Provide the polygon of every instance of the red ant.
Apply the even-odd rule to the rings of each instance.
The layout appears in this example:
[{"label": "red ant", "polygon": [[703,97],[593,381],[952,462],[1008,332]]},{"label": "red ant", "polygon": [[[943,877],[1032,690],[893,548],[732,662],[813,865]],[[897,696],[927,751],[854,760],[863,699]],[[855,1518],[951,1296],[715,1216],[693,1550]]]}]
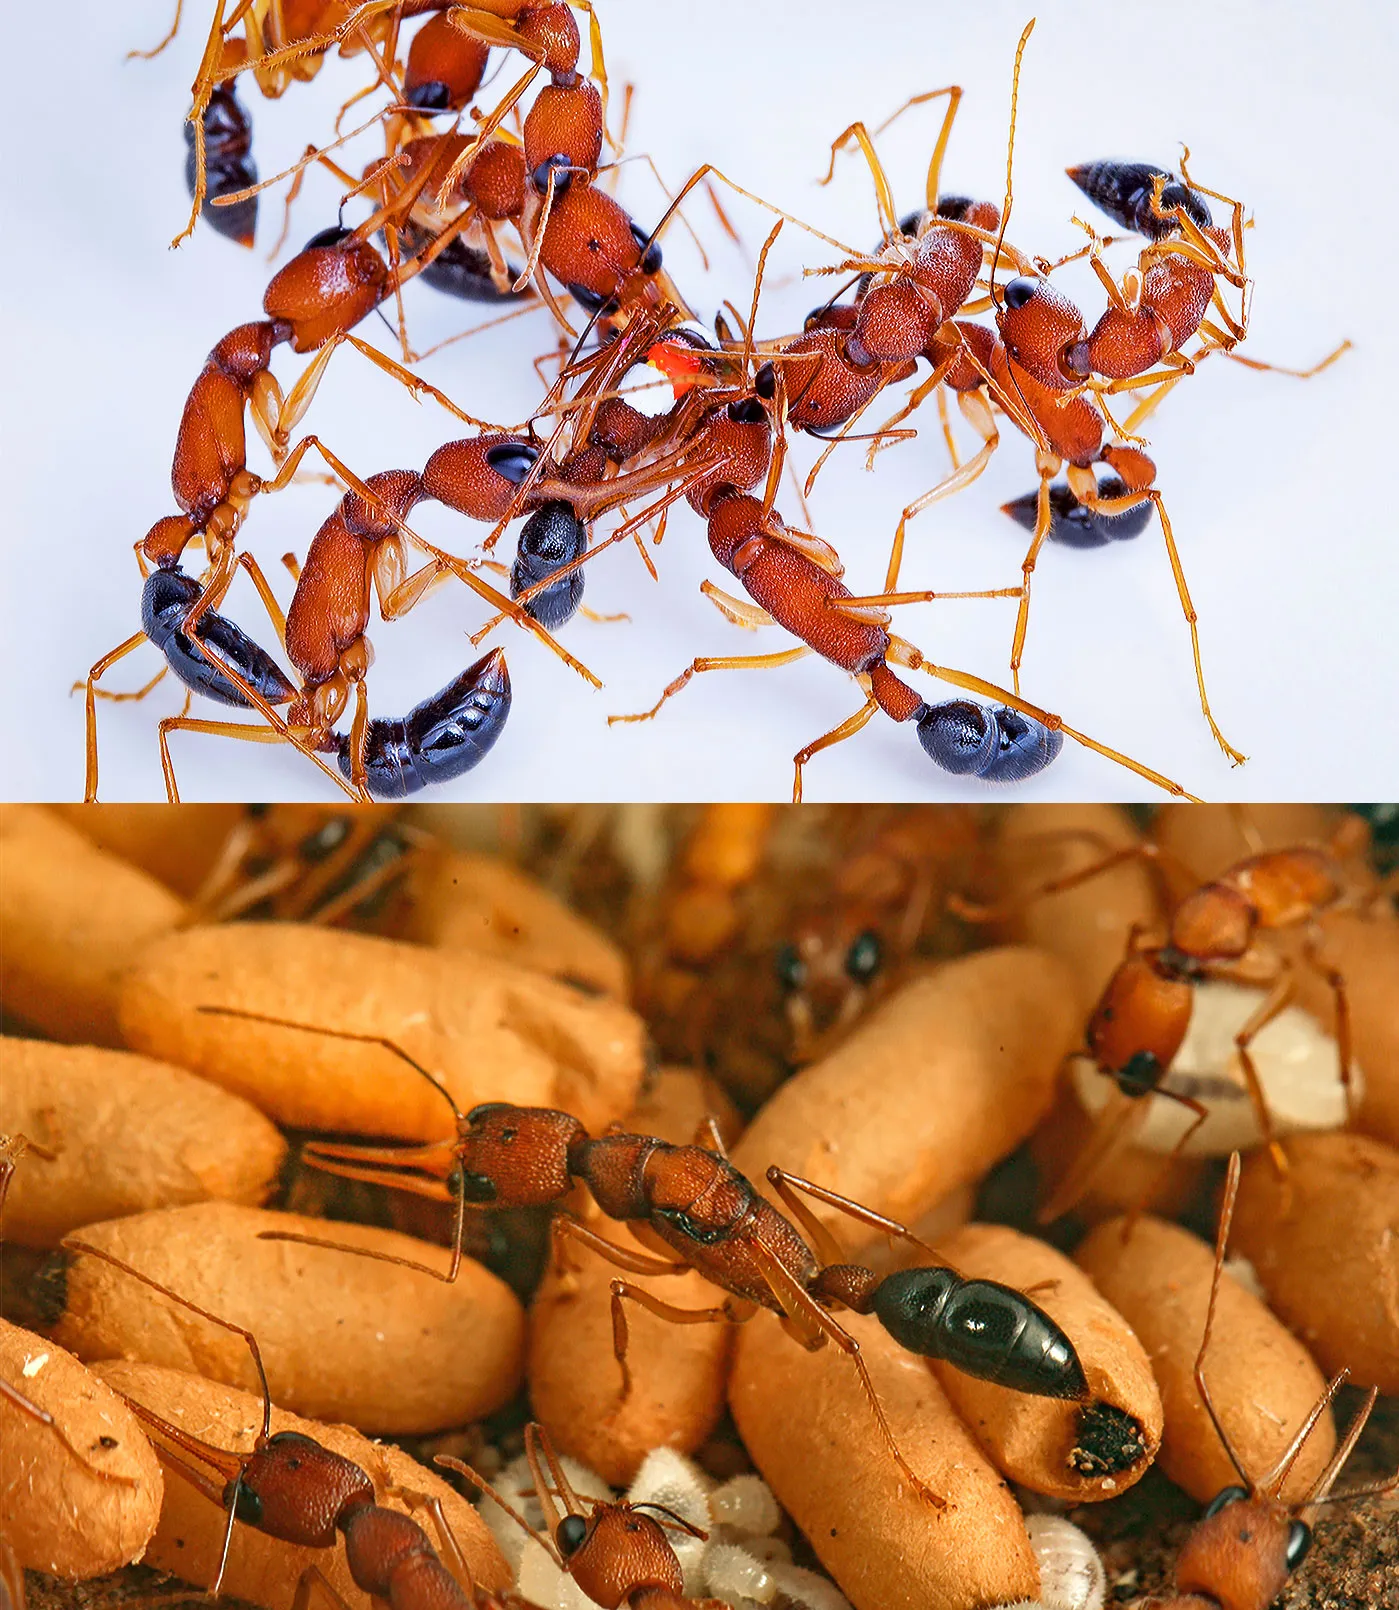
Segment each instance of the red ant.
[{"label": "red ant", "polygon": [[1363,1430],[1378,1396],[1371,1388],[1334,1455],[1305,1498],[1293,1506],[1282,1503],[1280,1492],[1307,1439],[1345,1378],[1344,1370],[1332,1380],[1272,1470],[1255,1481],[1241,1466],[1213,1404],[1204,1369],[1240,1172],[1238,1152],[1231,1157],[1221,1212],[1209,1306],[1194,1375],[1196,1389],[1218,1437],[1243,1483],[1223,1489],[1212,1501],[1180,1550],[1174,1572],[1176,1594],[1149,1602],[1157,1610],[1267,1610],[1306,1557],[1313,1539],[1308,1519],[1318,1506],[1393,1491],[1399,1477],[1334,1495],[1331,1490]]},{"label": "red ant", "polygon": [[[1303,960],[1328,982],[1336,1001],[1337,1045],[1343,1088],[1350,1089],[1351,1039],[1347,997],[1343,975],[1319,961],[1314,925],[1316,918],[1348,897],[1339,864],[1350,829],[1343,824],[1336,842],[1327,850],[1303,846],[1267,851],[1246,858],[1178,901],[1164,943],[1146,944],[1135,931],[1129,938],[1127,955],[1108,982],[1085,1030],[1085,1044],[1099,1071],[1116,1082],[1119,1097],[1104,1109],[1085,1148],[1043,1206],[1040,1217],[1047,1222],[1072,1208],[1109,1154],[1127,1141],[1146,1116],[1145,1096],[1159,1094],[1189,1109],[1194,1119],[1167,1159],[1166,1169],[1208,1114],[1203,1104],[1162,1084],[1191,1024],[1195,985],[1210,978],[1265,985],[1269,990],[1234,1039],[1239,1061],[1262,1134],[1279,1173],[1286,1168],[1249,1047],[1253,1040],[1289,1003],[1294,989],[1293,962],[1255,943],[1260,933],[1304,926],[1310,930],[1303,948]],[[1149,842],[1119,850],[1039,889],[1037,895],[1068,889],[1135,858],[1162,860],[1164,852]]]},{"label": "red ant", "polygon": [[[525,1427],[525,1450],[536,1496],[544,1514],[546,1531],[542,1539],[509,1501],[465,1463],[449,1455],[437,1455],[435,1462],[460,1474],[497,1503],[531,1538],[542,1543],[557,1566],[602,1610],[719,1610],[724,1601],[686,1598],[681,1564],[665,1533],[665,1524],[642,1510],[653,1509],[673,1527],[703,1541],[708,1535],[663,1506],[589,1499],[587,1511],[571,1485],[545,1427],[532,1422]],[[554,1502],[556,1492],[563,1505],[562,1516]]]},{"label": "red ant", "polygon": [[[380,1505],[374,1479],[358,1465],[301,1432],[271,1432],[271,1400],[264,1366],[254,1333],[199,1306],[111,1254],[70,1235],[61,1245],[68,1251],[96,1257],[204,1319],[245,1339],[260,1382],[263,1418],[251,1452],[242,1454],[214,1447],[159,1416],[135,1399],[124,1399],[134,1414],[175,1449],[156,1443],[161,1458],[173,1471],[229,1515],[217,1574],[208,1592],[217,1597],[224,1576],[235,1523],[240,1521],[267,1536],[302,1547],[328,1550],[343,1538],[346,1561],[356,1586],[393,1610],[497,1610],[498,1596],[475,1585],[437,1499],[405,1492],[393,1494],[430,1511],[449,1565],[445,1565],[424,1530],[407,1515]],[[313,1582],[324,1579],[313,1565],[299,1583],[295,1603],[303,1604]]]},{"label": "red ant", "polygon": [[[627,1300],[675,1323],[742,1323],[761,1306],[780,1315],[788,1332],[810,1350],[834,1341],[856,1368],[890,1454],[913,1487],[939,1509],[946,1506],[910,1468],[888,1425],[857,1342],[829,1311],[832,1303],[875,1316],[902,1347],[1019,1391],[1065,1399],[1087,1400],[1088,1384],[1072,1344],[1055,1323],[1022,1293],[993,1282],[964,1279],[945,1266],[901,1270],[883,1278],[846,1260],[834,1237],[802,1201],[804,1195],[845,1213],[857,1222],[930,1250],[903,1226],[821,1186],[772,1166],[766,1179],[823,1255],[730,1164],[712,1127],[717,1152],[616,1131],[594,1139],[572,1115],[556,1110],[488,1102],[463,1115],[441,1083],[392,1041],[224,1008],[200,1008],[218,1015],[236,1016],[385,1047],[439,1091],[453,1113],[457,1139],[423,1146],[390,1148],[316,1142],[303,1149],[306,1162],[346,1177],[386,1183],[456,1205],[452,1257],[446,1274],[407,1260],[385,1257],[450,1283],[460,1267],[466,1204],[556,1208],[576,1182],[584,1184],[604,1214],[621,1221],[665,1256],[649,1257],[614,1245],[563,1210],[551,1220],[557,1250],[571,1239],[631,1274],[656,1275],[693,1269],[728,1294],[721,1306],[697,1311],[678,1309],[625,1280],[612,1284],[614,1347],[622,1377],[621,1402],[629,1395]],[[270,1239],[308,1240],[269,1231]],[[353,1252],[335,1242],[312,1243]]]}]

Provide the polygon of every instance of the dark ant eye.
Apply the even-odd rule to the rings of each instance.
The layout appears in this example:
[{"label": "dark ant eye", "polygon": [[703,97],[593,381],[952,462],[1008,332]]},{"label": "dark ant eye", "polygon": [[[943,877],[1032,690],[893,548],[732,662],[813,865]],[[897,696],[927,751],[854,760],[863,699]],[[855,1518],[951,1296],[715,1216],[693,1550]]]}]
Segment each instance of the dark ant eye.
[{"label": "dark ant eye", "polygon": [[556,1541],[561,1553],[566,1557],[576,1552],[585,1540],[587,1533],[587,1522],[582,1515],[569,1515],[560,1522],[556,1532]]},{"label": "dark ant eye", "polygon": [[549,188],[551,171],[558,170],[554,175],[553,186],[555,199],[561,196],[571,183],[573,175],[571,171],[572,165],[569,157],[565,154],[557,153],[538,165],[530,175],[531,184],[540,195],[547,194]]},{"label": "dark ant eye", "polygon": [[451,110],[451,91],[446,83],[439,81],[429,81],[416,85],[406,91],[405,98],[406,103],[421,111],[432,112]]},{"label": "dark ant eye", "polygon": [[629,222],[629,228],[634,240],[643,253],[639,265],[641,272],[647,275],[654,275],[661,269],[663,259],[662,249],[658,241],[651,240],[647,232],[634,222]]},{"label": "dark ant eye", "polygon": [[1066,344],[1060,353],[1060,367],[1065,374],[1074,376],[1080,379],[1086,379],[1092,371],[1088,345],[1086,341],[1073,341]]},{"label": "dark ant eye", "polygon": [[1224,1489],[1215,1496],[1205,1511],[1204,1518],[1208,1519],[1216,1515],[1223,1509],[1233,1503],[1246,1500],[1248,1496],[1246,1489],[1236,1486],[1232,1486]]},{"label": "dark ant eye", "polygon": [[319,232],[308,240],[303,248],[303,252],[316,249],[338,247],[351,237],[352,231],[337,224]]},{"label": "dark ant eye", "polygon": [[1004,291],[1005,304],[1012,310],[1017,310],[1023,307],[1037,294],[1038,282],[1030,277],[1021,277],[1008,282]]},{"label": "dark ant eye", "polygon": [[846,955],[844,965],[847,975],[858,984],[868,982],[878,971],[882,962],[882,947],[878,935],[870,930],[860,934],[852,943]]},{"label": "dark ant eye", "polygon": [[237,1519],[252,1526],[259,1526],[263,1517],[263,1504],[260,1496],[239,1479],[235,1478],[226,1485],[222,1496],[225,1509],[231,1506]]},{"label": "dark ant eye", "polygon": [[499,475],[515,484],[520,484],[533,466],[539,455],[538,449],[531,444],[521,440],[508,440],[494,444],[487,449],[485,456],[486,464]]},{"label": "dark ant eye", "polygon": [[1312,1541],[1312,1530],[1306,1523],[1294,1519],[1290,1524],[1285,1556],[1286,1566],[1289,1572],[1296,1570],[1309,1553]]},{"label": "dark ant eye", "polygon": [[1154,1091],[1160,1083],[1165,1071],[1157,1057],[1151,1052],[1141,1051],[1132,1055],[1117,1075],[1118,1085],[1124,1094],[1134,1097],[1144,1096]]},{"label": "dark ant eye", "polygon": [[806,981],[807,967],[794,945],[789,943],[781,946],[775,955],[775,971],[778,982],[784,991],[792,993],[802,988]]},{"label": "dark ant eye", "polygon": [[751,397],[730,404],[728,410],[729,416],[735,423],[746,424],[756,424],[766,422],[768,415],[759,398]]},{"label": "dark ant eye", "polygon": [[767,401],[775,397],[777,388],[777,376],[775,366],[770,362],[766,362],[759,367],[754,376],[754,389],[757,395]]}]

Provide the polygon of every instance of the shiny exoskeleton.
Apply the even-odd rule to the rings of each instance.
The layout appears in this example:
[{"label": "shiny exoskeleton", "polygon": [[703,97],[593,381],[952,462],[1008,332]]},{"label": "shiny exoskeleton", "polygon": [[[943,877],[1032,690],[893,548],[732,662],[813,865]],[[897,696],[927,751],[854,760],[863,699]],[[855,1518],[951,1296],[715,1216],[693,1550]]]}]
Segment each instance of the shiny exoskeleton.
[{"label": "shiny exoskeleton", "polygon": [[[219,85],[212,94],[203,119],[207,190],[200,215],[220,234],[246,247],[253,246],[258,208],[258,195],[252,195],[228,206],[213,205],[218,198],[248,189],[257,183],[257,168],[250,154],[252,133],[251,117],[230,86]],[[195,197],[198,176],[194,124],[186,123],[184,131],[188,148],[185,171],[186,184],[191,197]]]},{"label": "shiny exoskeleton", "polygon": [[[1079,502],[1067,485],[1055,482],[1049,489],[1050,521],[1047,539],[1069,547],[1088,549],[1105,546],[1113,541],[1133,538],[1145,530],[1152,518],[1152,506],[1148,501],[1128,507],[1122,513],[1110,514]],[[1033,492],[1003,504],[1002,511],[1023,528],[1034,532],[1038,517],[1038,494]],[[1098,498],[1108,503],[1128,497],[1128,489],[1118,476],[1106,476],[1098,485]]]},{"label": "shiny exoskeleton", "polygon": [[[588,532],[571,504],[559,499],[543,504],[527,519],[519,535],[516,558],[510,572],[510,591],[513,598],[545,582],[561,568],[580,559],[587,552]],[[581,605],[585,583],[585,570],[576,567],[558,581],[535,593],[524,605],[530,615],[549,630],[569,621]]]},{"label": "shiny exoskeleton", "polygon": [[[379,799],[397,799],[458,777],[478,765],[491,750],[503,730],[511,705],[510,683],[503,653],[497,649],[484,656],[432,697],[419,703],[403,718],[370,720],[364,744],[364,761],[369,792]],[[338,764],[347,778],[353,774],[352,744],[348,734],[338,739]]]},{"label": "shiny exoskeleton", "polygon": [[[1069,178],[1107,215],[1122,227],[1155,241],[1179,232],[1180,225],[1173,209],[1180,209],[1203,229],[1213,224],[1207,201],[1178,177],[1151,164],[1108,161],[1084,163],[1066,170]],[[1157,198],[1157,180],[1163,181]]]},{"label": "shiny exoskeleton", "polygon": [[[200,650],[196,642],[182,630],[182,623],[201,592],[200,584],[177,568],[153,570],[143,587],[141,607],[142,627],[147,638],[164,656],[171,670],[191,690],[229,706],[250,708],[250,700]],[[229,618],[207,609],[196,626],[195,639],[212,647],[220,662],[231,663],[248,683],[271,705],[286,704],[297,690],[273,659]]]}]

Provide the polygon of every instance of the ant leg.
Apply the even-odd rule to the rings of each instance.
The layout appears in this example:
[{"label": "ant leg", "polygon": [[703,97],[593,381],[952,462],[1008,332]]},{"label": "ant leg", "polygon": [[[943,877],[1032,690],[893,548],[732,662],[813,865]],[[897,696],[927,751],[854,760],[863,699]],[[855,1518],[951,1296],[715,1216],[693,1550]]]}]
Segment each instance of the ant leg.
[{"label": "ant leg", "polygon": [[561,1259],[563,1241],[573,1240],[617,1267],[633,1274],[652,1276],[681,1274],[689,1271],[690,1266],[682,1261],[646,1255],[617,1245],[569,1214],[560,1211],[551,1222],[551,1238],[559,1268],[563,1267]]},{"label": "ant leg", "polygon": [[1236,363],[1257,371],[1280,374],[1284,376],[1304,380],[1311,379],[1328,368],[1354,345],[1350,340],[1346,339],[1318,363],[1306,369],[1297,369],[1269,363],[1247,357],[1225,348],[1224,355]]},{"label": "ant leg", "polygon": [[853,736],[867,724],[878,708],[878,704],[872,693],[867,693],[866,700],[862,707],[836,727],[797,752],[794,758],[793,804],[798,804],[802,800],[804,767],[816,754]]},{"label": "ant leg", "polygon": [[777,624],[770,614],[756,605],[727,593],[706,579],[701,582],[700,590],[716,607],[724,617],[733,624],[749,630],[754,630]]},{"label": "ant leg", "polygon": [[950,99],[930,161],[925,188],[926,207],[931,212],[936,212],[940,193],[940,173],[953,123],[964,91],[960,85],[951,85],[912,96],[874,131],[876,135],[883,133],[907,110],[945,95]]},{"label": "ant leg", "polygon": [[865,124],[861,121],[857,121],[845,129],[831,144],[828,172],[817,184],[829,185],[834,177],[836,158],[839,151],[853,140],[858,144],[864,156],[874,182],[877,207],[883,234],[889,236],[899,233],[899,214],[893,198],[892,188]]},{"label": "ant leg", "polygon": [[166,784],[168,802],[174,804],[181,803],[173,763],[169,749],[169,736],[173,731],[182,730],[250,742],[275,744],[285,741],[280,733],[272,728],[240,723],[208,720],[181,715],[162,719],[158,729],[162,769]]},{"label": "ant leg", "polygon": [[1275,1136],[1262,1085],[1248,1048],[1257,1034],[1282,1012],[1291,1000],[1295,990],[1295,976],[1290,963],[1284,963],[1281,974],[1268,993],[1235,1036],[1234,1041],[1252,1104],[1277,1175],[1281,1179],[1287,1179],[1289,1169],[1286,1157]]},{"label": "ant leg", "polygon": [[[98,757],[96,715],[97,682],[109,668],[147,641],[144,631],[136,633],[101,658],[90,670],[86,679],[85,713],[86,717],[84,803],[96,802],[98,783]],[[155,682],[151,682],[138,697],[143,696]]]},{"label": "ant leg", "polygon": [[975,455],[950,473],[947,477],[904,509],[897,527],[886,572],[885,591],[892,592],[896,589],[903,556],[906,529],[909,522],[932,504],[965,488],[982,474],[999,444],[999,434],[988,400],[978,391],[958,392],[958,405],[964,417],[982,439],[982,446]]},{"label": "ant leg", "polygon": [[[1198,690],[1202,711],[1212,734],[1233,765],[1245,764],[1247,757],[1228,743],[1212,715],[1206,690],[1199,639],[1198,618],[1186,581],[1182,563],[1162,495],[1156,487],[1147,487],[1117,498],[1100,498],[1094,480],[1091,492],[1084,477],[1092,479],[1090,471],[1076,473],[1071,468],[1069,476],[1071,488],[1077,497],[1096,513],[1111,515],[1122,513],[1149,500],[1156,509],[1180,603],[1189,628]],[[1088,494],[1080,498],[1080,490]]]},{"label": "ant leg", "polygon": [[159,56],[177,36],[181,24],[183,4],[183,0],[177,0],[173,21],[166,35],[151,49],[133,49],[127,52],[126,60],[138,59],[149,60]]},{"label": "ant leg", "polygon": [[698,1310],[684,1309],[665,1302],[626,1281],[614,1279],[611,1283],[611,1309],[615,1355],[622,1375],[622,1389],[613,1415],[619,1412],[629,1399],[633,1385],[631,1373],[626,1360],[629,1336],[624,1302],[630,1300],[666,1322],[687,1325],[721,1323],[730,1325],[744,1322],[751,1315],[752,1309],[740,1318],[728,1301],[719,1306]]},{"label": "ant leg", "polygon": [[792,663],[812,652],[808,647],[802,646],[777,653],[757,656],[698,658],[667,687],[650,710],[636,714],[608,716],[608,725],[640,722],[653,719],[667,700],[679,692],[697,674],[714,670],[774,669]]},{"label": "ant leg", "polygon": [[1032,579],[1040,551],[1051,529],[1052,517],[1049,497],[1051,480],[1058,466],[1058,460],[1038,453],[1040,483],[1037,492],[1036,523],[1030,546],[1022,563],[1022,587],[1011,649],[1010,667],[1014,692],[1020,694],[1020,668],[1027,631]]},{"label": "ant leg", "polygon": [[1121,1239],[1125,1245],[1142,1213],[1147,1210],[1156,1199],[1165,1183],[1174,1164],[1183,1154],[1187,1143],[1208,1117],[1208,1109],[1197,1100],[1158,1085],[1152,1094],[1175,1102],[1189,1110],[1194,1117],[1153,1175],[1147,1187],[1131,1204],[1125,1216]]},{"label": "ant leg", "polygon": [[945,391],[940,389],[941,383],[960,354],[960,345],[953,344],[935,365],[931,373],[908,393],[905,403],[876,430],[866,457],[866,469],[872,468],[878,454],[890,446],[912,438],[917,434],[898,430],[898,426],[918,409],[930,394],[937,393],[939,412],[954,471],[961,465],[951,438],[947,418]]},{"label": "ant leg", "polygon": [[310,1610],[312,1594],[316,1588],[321,1589],[335,1610],[350,1610],[349,1604],[330,1582],[318,1566],[313,1564],[306,1567],[298,1578],[292,1601],[291,1610]]},{"label": "ant leg", "polygon": [[1309,967],[1328,984],[1333,994],[1335,1015],[1335,1035],[1340,1066],[1340,1077],[1345,1097],[1348,1122],[1352,1116],[1353,1087],[1352,1074],[1353,1044],[1348,991],[1344,975],[1338,970],[1323,961],[1318,952],[1322,938],[1313,932],[1304,939],[1303,956]]},{"label": "ant leg", "polygon": [[832,1340],[854,1365],[887,1446],[898,1467],[923,1499],[939,1510],[947,1509],[947,1502],[931,1490],[910,1466],[893,1433],[874,1387],[858,1341],[836,1319],[811,1297],[802,1284],[763,1246],[755,1243],[750,1250],[785,1315],[820,1339]]},{"label": "ant leg", "polygon": [[[1083,1198],[1103,1168],[1130,1142],[1146,1121],[1150,1105],[1145,1099],[1127,1095],[1115,1087],[1094,1121],[1090,1135],[1063,1175],[1048,1193],[1036,1211],[1036,1222],[1042,1225],[1054,1223],[1074,1208]],[[1112,1075],[1099,1071],[1107,1079]]]},{"label": "ant leg", "polygon": [[818,1236],[828,1244],[821,1252],[826,1261],[836,1263],[848,1261],[847,1256],[828,1228],[804,1204],[797,1193],[834,1208],[855,1222],[906,1242],[944,1263],[936,1250],[901,1223],[832,1190],[772,1165],[767,1170],[767,1179],[783,1200],[814,1236]]}]

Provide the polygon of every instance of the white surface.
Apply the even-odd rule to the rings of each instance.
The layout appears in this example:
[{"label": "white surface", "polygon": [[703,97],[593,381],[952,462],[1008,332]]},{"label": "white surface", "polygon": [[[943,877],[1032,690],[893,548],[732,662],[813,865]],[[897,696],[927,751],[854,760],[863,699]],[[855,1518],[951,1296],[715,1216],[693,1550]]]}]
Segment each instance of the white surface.
[{"label": "white surface", "polygon": [[[1053,257],[1079,244],[1066,165],[1111,154],[1172,164],[1187,141],[1199,181],[1247,199],[1258,221],[1247,242],[1256,288],[1250,355],[1306,365],[1348,334],[1357,349],[1308,385],[1212,360],[1151,421],[1152,448],[1198,610],[1214,711],[1251,764],[1232,773],[1200,720],[1185,628],[1155,527],[1133,542],[1086,553],[1047,546],[1037,575],[1024,674],[1026,695],[1208,797],[1382,798],[1399,775],[1393,498],[1395,14],[1388,4],[1120,3],[1045,4],[1024,63],[1012,236],[1025,250]],[[209,347],[231,326],[258,316],[281,202],[265,197],[256,253],[241,252],[203,226],[179,253],[165,248],[186,213],[181,126],[209,4],[192,0],[182,37],[154,63],[121,59],[164,31],[168,0],[132,0],[73,12],[56,58],[53,10],[21,6],[7,26],[6,319],[3,793],[71,799],[82,790],[83,703],[68,686],[138,624],[139,582],[131,546],[172,503],[167,474],[180,407]],[[1011,59],[1028,3],[853,8],[847,4],[599,1],[612,80],[638,84],[628,150],[650,153],[673,185],[705,158],[853,245],[878,236],[867,170],[850,156],[821,190],[828,141],[855,117],[877,123],[911,93],[959,80],[967,90],[944,176],[947,189],[1001,197]],[[693,655],[776,651],[790,640],[729,626],[697,592],[703,576],[726,583],[688,509],[672,520],[653,586],[632,548],[613,550],[589,571],[588,602],[631,623],[573,622],[564,638],[607,684],[598,695],[512,627],[505,631],[516,704],[491,758],[441,798],[786,798],[794,750],[857,708],[858,690],[826,663],[700,677],[650,725],[608,730],[605,715],[644,708]],[[1029,444],[1009,434],[986,477],[912,526],[904,585],[953,589],[1014,585],[1026,538],[997,507],[1034,484]],[[860,447],[842,448],[817,485],[812,520],[840,548],[857,592],[878,587],[899,508],[947,469],[930,407],[920,440],[887,453],[867,476]],[[459,430],[343,352],[306,423],[361,473],[421,463]],[[374,622],[373,710],[399,714],[474,658],[463,636],[483,620],[477,602],[451,587],[396,625]],[[926,761],[912,728],[880,718],[808,769],[808,798],[984,798],[987,785],[950,779]],[[472,413],[522,419],[539,394],[528,362],[555,338],[539,312],[433,358],[424,371]],[[179,735],[175,754],[185,798],[323,796],[327,782],[294,752]],[[903,609],[897,627],[942,662],[1004,681],[1015,603],[995,600]],[[336,63],[274,104],[248,91],[263,176],[293,160],[362,78],[362,62]],[[154,723],[181,703],[170,677],[146,702],[101,707],[103,798],[162,798]],[[311,485],[259,502],[244,537],[289,597],[279,555],[304,550],[337,494]],[[1148,785],[1073,746],[1018,798],[1152,798]],[[759,329],[790,329],[830,282],[779,283],[794,264],[830,261],[829,249],[789,228]],[[881,139],[901,210],[917,205],[938,109],[926,108]],[[706,282],[681,231],[670,231],[666,258],[705,315],[725,293],[746,310],[752,275],[731,250]],[[420,348],[479,320],[475,311],[415,285],[406,298]],[[323,175],[309,181],[291,227],[294,246],[333,220],[338,187]],[[639,163],[624,170],[620,198],[647,225],[662,207],[653,178]],[[420,512],[423,533],[465,553],[484,533],[438,510]],[[112,673],[113,688],[138,686],[160,663],[147,646]],[[726,199],[752,254],[767,231],[765,214]],[[268,629],[242,582],[229,611],[265,642]],[[1072,271],[1060,280],[1095,319],[1102,291]],[[706,203],[689,210],[707,243],[721,237]],[[300,368],[282,349],[274,364],[285,385]],[[389,347],[385,327],[367,320],[360,332]],[[915,675],[930,701],[953,693]]]}]

